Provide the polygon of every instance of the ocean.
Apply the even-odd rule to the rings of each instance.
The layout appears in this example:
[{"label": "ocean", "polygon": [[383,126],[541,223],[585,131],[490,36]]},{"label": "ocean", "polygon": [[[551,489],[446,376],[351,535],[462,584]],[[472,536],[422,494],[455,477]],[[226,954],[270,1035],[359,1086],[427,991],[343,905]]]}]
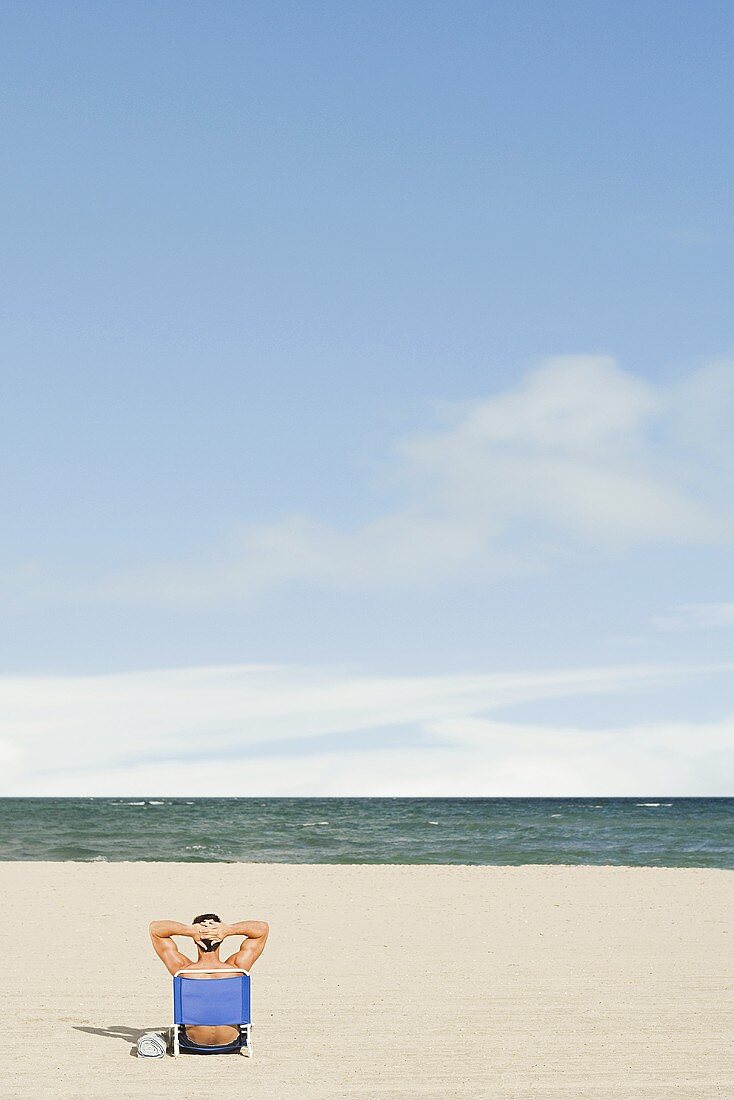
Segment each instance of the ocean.
[{"label": "ocean", "polygon": [[734,868],[734,798],[672,798],[652,797],[548,799],[544,798],[242,798],[200,799],[170,798],[0,799],[0,860],[351,863],[500,865],[539,864],[578,864]]}]

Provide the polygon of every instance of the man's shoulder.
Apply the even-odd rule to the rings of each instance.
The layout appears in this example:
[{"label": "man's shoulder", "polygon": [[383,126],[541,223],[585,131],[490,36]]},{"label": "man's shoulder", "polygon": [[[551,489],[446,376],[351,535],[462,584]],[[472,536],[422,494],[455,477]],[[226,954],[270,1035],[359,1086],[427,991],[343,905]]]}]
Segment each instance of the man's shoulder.
[{"label": "man's shoulder", "polygon": [[203,977],[211,977],[216,976],[216,971],[239,971],[242,969],[228,962],[222,961],[217,963],[216,967],[205,967],[198,963],[192,963],[184,968],[182,968],[182,973],[186,973],[187,976],[195,976],[200,973]]}]

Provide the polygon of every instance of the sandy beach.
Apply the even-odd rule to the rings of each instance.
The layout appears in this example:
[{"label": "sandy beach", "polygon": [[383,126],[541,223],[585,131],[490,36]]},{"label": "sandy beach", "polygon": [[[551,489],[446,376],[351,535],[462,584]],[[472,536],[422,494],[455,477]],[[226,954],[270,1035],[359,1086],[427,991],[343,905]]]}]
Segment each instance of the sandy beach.
[{"label": "sandy beach", "polygon": [[[403,1098],[703,1098],[733,1096],[734,871],[576,867],[483,867],[50,863],[0,863],[6,922],[30,934],[26,950],[10,951],[10,937],[3,936],[6,1041],[0,1096],[29,1098],[140,1098],[291,1100],[360,1097]],[[217,910],[225,920],[260,918],[271,921],[271,943],[253,972],[254,1057],[136,1059],[130,1055],[138,1033],[171,1023],[170,979],[148,945],[147,924],[153,917],[189,920],[198,910]]]}]

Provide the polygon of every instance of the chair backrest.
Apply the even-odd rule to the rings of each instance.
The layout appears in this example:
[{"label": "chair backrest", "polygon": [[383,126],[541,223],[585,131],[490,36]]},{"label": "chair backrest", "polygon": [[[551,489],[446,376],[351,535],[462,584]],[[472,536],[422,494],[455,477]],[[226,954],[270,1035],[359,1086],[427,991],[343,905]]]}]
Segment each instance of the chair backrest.
[{"label": "chair backrest", "polygon": [[181,1024],[214,1026],[250,1024],[250,975],[244,971],[214,970],[197,970],[198,974],[215,973],[221,975],[227,974],[232,976],[217,978],[195,978],[179,972],[173,978],[174,1008],[174,1024]]}]

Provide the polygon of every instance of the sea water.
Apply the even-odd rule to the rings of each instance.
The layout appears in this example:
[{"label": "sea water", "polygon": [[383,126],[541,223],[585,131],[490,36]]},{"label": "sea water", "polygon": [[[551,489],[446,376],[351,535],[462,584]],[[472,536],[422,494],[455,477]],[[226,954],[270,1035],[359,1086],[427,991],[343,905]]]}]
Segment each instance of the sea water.
[{"label": "sea water", "polygon": [[734,798],[677,798],[651,796],[632,798],[469,798],[142,798],[0,799],[0,856],[1,860],[247,862],[517,865],[522,864],[580,864],[733,868],[734,864]]}]

